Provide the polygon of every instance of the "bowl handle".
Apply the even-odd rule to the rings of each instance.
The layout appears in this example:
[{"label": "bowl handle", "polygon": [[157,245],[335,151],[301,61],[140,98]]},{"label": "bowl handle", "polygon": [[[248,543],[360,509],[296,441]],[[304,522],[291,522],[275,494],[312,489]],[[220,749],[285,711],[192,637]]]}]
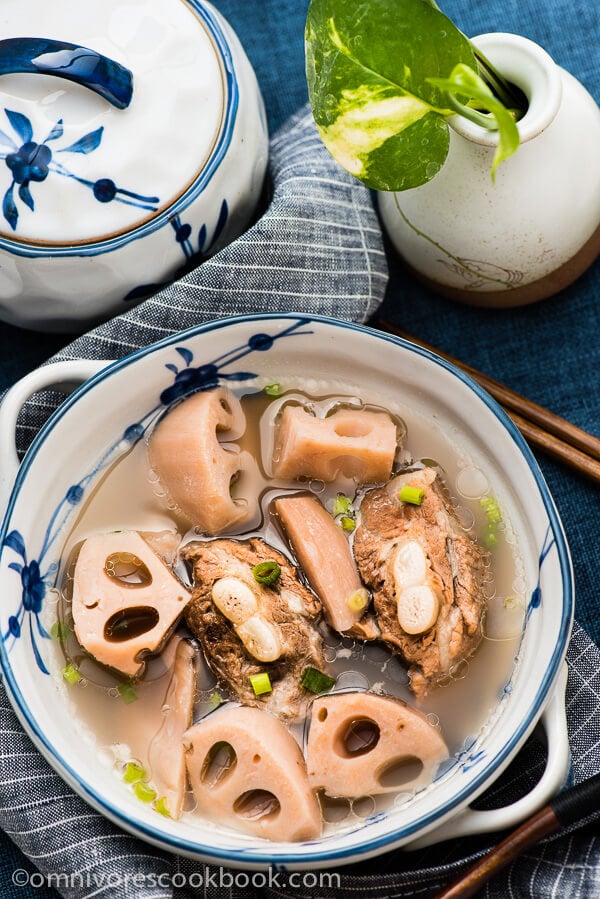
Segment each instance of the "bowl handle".
[{"label": "bowl handle", "polygon": [[467,807],[455,817],[402,848],[409,850],[417,850],[449,839],[511,828],[533,814],[551,799],[565,783],[569,769],[570,755],[566,718],[565,695],[567,679],[567,666],[565,662],[560,671],[551,696],[540,719],[546,732],[548,746],[546,767],[540,780],[528,794],[510,805],[491,810],[479,811]]},{"label": "bowl handle", "polygon": [[0,41],[0,74],[23,73],[39,73],[61,77],[82,85],[97,93],[119,109],[126,109],[131,101],[133,90],[133,77],[131,72],[119,63],[88,48],[65,42],[40,38],[11,38]]},{"label": "bowl handle", "polygon": [[6,393],[0,405],[0,519],[6,507],[20,464],[15,442],[18,415],[25,402],[35,393],[41,390],[50,388],[68,394],[90,377],[108,365],[109,361],[85,360],[70,360],[52,363],[34,370],[16,383]]}]

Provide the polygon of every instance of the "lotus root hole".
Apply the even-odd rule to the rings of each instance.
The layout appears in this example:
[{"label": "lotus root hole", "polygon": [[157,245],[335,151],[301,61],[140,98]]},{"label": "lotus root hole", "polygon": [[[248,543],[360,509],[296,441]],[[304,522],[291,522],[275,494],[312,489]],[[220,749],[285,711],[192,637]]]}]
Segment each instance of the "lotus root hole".
[{"label": "lotus root hole", "polygon": [[211,789],[221,785],[232,773],[237,763],[237,755],[233,746],[229,743],[225,741],[219,741],[211,746],[205,757],[200,776],[201,782]]},{"label": "lotus root hole", "polygon": [[370,433],[371,429],[370,425],[364,422],[348,420],[344,422],[337,422],[334,426],[334,431],[339,437],[358,438],[367,436]]},{"label": "lotus root hole", "polygon": [[255,820],[275,817],[279,812],[281,807],[278,799],[272,792],[265,790],[256,789],[247,791],[240,795],[234,803],[233,808],[234,813],[243,818],[250,820]]},{"label": "lotus root hole", "polygon": [[333,743],[333,747],[338,756],[345,759],[354,758],[371,752],[378,744],[380,737],[380,729],[378,724],[370,718],[362,717],[348,719],[339,727]]},{"label": "lotus root hole", "polygon": [[118,581],[121,586],[129,588],[133,588],[146,587],[151,585],[153,580],[152,575],[145,563],[134,554],[129,552],[113,552],[105,559],[104,570],[105,574],[110,578]]},{"label": "lotus root hole", "polygon": [[158,610],[152,606],[130,606],[117,611],[110,616],[104,625],[104,638],[107,642],[116,643],[122,643],[150,632],[158,625],[160,618]]},{"label": "lotus root hole", "polygon": [[385,788],[399,788],[417,779],[421,774],[423,770],[423,763],[421,759],[414,755],[406,755],[397,758],[389,763],[378,773],[377,778],[381,786]]}]

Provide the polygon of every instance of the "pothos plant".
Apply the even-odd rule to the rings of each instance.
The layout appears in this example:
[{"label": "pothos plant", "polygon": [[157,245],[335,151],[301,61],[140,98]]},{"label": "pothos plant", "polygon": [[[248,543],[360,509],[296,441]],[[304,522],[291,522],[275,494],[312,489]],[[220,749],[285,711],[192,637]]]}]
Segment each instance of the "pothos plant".
[{"label": "pothos plant", "polygon": [[499,134],[491,172],[492,179],[498,165],[516,151],[520,141],[516,123],[528,106],[522,91],[506,81],[462,32],[440,10],[434,0],[310,0],[306,25],[306,66],[309,97],[315,121],[324,144],[341,165],[371,188],[395,192],[419,186],[432,179],[443,166],[450,145],[448,118],[457,114]]}]

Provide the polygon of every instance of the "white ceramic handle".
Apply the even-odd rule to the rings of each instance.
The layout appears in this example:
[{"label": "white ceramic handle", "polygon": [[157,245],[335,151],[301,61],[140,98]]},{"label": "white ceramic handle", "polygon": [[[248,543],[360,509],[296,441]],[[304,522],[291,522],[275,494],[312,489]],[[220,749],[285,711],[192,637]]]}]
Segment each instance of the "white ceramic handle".
[{"label": "white ceramic handle", "polygon": [[105,360],[68,360],[49,364],[35,370],[20,380],[8,390],[0,406],[0,518],[6,507],[20,464],[15,442],[18,415],[25,402],[38,391],[51,388],[60,392],[69,393],[86,380],[110,363]]},{"label": "white ceramic handle", "polygon": [[565,696],[568,670],[565,662],[555,684],[552,695],[540,719],[547,734],[548,750],[546,768],[540,780],[528,794],[512,804],[493,810],[479,811],[467,808],[454,818],[402,848],[409,850],[417,850],[446,840],[469,835],[496,831],[515,826],[533,814],[553,797],[564,784],[568,773],[570,761],[570,752],[566,719]]}]

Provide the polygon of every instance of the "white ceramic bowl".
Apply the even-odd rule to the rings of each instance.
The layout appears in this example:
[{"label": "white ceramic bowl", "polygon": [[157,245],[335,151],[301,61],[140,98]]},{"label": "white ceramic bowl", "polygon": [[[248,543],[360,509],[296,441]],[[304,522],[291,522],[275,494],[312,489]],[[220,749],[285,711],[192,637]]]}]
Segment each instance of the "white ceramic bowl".
[{"label": "white ceramic bowl", "polygon": [[[37,746],[64,779],[92,805],[122,827],[167,850],[236,867],[259,868],[274,864],[289,868],[313,868],[350,863],[402,845],[414,846],[456,835],[508,827],[541,805],[564,782],[568,761],[564,706],[564,660],[573,614],[573,580],[568,550],[554,504],[534,459],[516,428],[493,400],[464,374],[429,352],[398,339],[359,326],[292,314],[281,316],[257,315],[211,323],[173,336],[98,371],[99,363],[67,362],[41,369],[14,387],[0,408],[0,466],[7,492],[14,481],[0,535],[1,657],[5,685],[19,718]],[[498,696],[498,705],[482,732],[467,740],[440,777],[405,805],[372,816],[352,831],[300,844],[268,842],[207,824],[167,820],[139,802],[78,737],[76,726],[67,713],[67,688],[51,673],[49,642],[40,634],[36,619],[42,616],[63,544],[74,516],[107,467],[141,437],[146,427],[163,407],[188,392],[221,382],[234,386],[236,372],[255,374],[260,385],[309,369],[310,377],[341,380],[410,404],[438,427],[454,429],[468,462],[482,469],[513,527],[522,558],[528,604],[518,663]],[[485,812],[470,811],[468,804],[499,776],[542,716],[548,733],[549,759],[545,774],[534,791],[512,806]],[[14,447],[14,432],[18,410],[28,395],[45,384],[81,380],[96,372],[66,399],[35,440],[19,468]]]},{"label": "white ceramic bowl", "polygon": [[[193,259],[195,263],[223,247],[245,230],[259,200],[267,163],[268,137],[264,107],[255,75],[238,38],[221,14],[204,0],[147,0],[139,5],[116,0],[89,0],[84,4],[49,4],[41,0],[4,0],[0,52],[0,214],[0,319],[20,326],[46,330],[81,330],[92,321],[122,312],[172,278]],[[27,38],[33,21],[37,37]]]}]

